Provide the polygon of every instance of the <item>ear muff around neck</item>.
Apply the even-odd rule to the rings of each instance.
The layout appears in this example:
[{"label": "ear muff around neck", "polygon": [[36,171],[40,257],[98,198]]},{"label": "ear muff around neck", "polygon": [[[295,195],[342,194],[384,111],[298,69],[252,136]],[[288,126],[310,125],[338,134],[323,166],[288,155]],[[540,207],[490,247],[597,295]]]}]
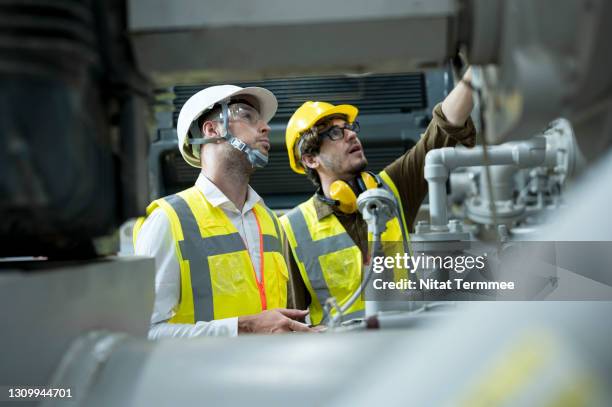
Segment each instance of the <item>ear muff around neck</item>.
[{"label": "ear muff around neck", "polygon": [[366,172],[361,172],[360,177],[359,175],[358,180],[364,184],[364,188],[360,193],[366,191],[370,189],[378,188],[382,186],[382,182],[380,180],[377,175],[369,171],[364,171]]},{"label": "ear muff around neck", "polygon": [[337,202],[336,206],[338,207],[341,212],[351,214],[349,213],[354,213],[357,209],[357,197],[355,193],[348,183],[342,180],[338,180],[333,182],[330,186],[329,193],[331,198]]},{"label": "ear muff around neck", "polygon": [[[329,192],[330,198],[325,197],[321,192],[317,194],[320,200],[326,203],[337,207],[341,212],[349,214],[356,212],[357,208],[357,195],[351,186],[346,182],[342,180],[338,180],[333,182],[330,186]],[[358,195],[369,189],[380,187],[382,184],[378,177],[374,174],[368,171],[360,173],[356,180]]]}]

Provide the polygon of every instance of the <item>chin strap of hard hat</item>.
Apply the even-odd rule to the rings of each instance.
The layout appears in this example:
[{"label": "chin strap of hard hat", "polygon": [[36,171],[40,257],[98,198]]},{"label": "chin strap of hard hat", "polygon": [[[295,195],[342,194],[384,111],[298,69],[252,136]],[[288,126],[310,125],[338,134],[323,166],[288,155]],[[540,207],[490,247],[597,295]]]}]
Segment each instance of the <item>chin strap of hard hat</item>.
[{"label": "chin strap of hard hat", "polygon": [[236,149],[242,152],[247,156],[247,160],[249,161],[253,168],[264,168],[268,163],[268,156],[262,153],[258,150],[251,147],[239,139],[232,135],[229,131],[228,123],[229,117],[228,105],[229,101],[225,100],[221,102],[222,110],[224,134],[222,137],[227,140],[230,145]]},{"label": "chin strap of hard hat", "polygon": [[[225,100],[221,102],[223,122],[223,134],[220,138],[225,140],[234,148],[244,153],[253,168],[264,168],[268,163],[268,156],[253,148],[231,134],[228,126],[229,116],[228,105],[230,100]],[[187,138],[187,143],[191,145],[203,145],[218,142],[218,138],[204,138],[195,121],[193,121],[190,126],[190,137]]]}]

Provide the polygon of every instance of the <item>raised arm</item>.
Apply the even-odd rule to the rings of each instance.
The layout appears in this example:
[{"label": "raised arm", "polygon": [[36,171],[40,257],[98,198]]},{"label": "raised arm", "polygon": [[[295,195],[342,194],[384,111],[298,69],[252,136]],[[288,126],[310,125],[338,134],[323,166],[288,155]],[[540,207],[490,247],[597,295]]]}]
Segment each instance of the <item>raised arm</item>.
[{"label": "raised arm", "polygon": [[473,106],[472,91],[468,83],[471,83],[471,66],[464,74],[463,78],[444,100],[442,103],[442,110],[448,122],[455,126],[464,126],[472,110]]}]

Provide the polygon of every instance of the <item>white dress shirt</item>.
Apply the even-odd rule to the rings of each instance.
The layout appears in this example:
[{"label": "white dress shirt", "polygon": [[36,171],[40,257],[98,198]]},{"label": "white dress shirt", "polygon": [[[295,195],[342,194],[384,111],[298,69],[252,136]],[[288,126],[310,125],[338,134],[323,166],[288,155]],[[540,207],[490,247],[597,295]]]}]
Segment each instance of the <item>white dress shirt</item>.
[{"label": "white dress shirt", "polygon": [[[157,208],[148,216],[139,233],[135,246],[135,253],[155,258],[156,270],[155,288],[156,292],[154,308],[151,319],[151,327],[149,333],[149,339],[157,339],[165,337],[225,336],[236,336],[238,332],[238,317],[209,321],[198,321],[194,324],[171,324],[166,322],[174,316],[179,302],[181,285],[180,270],[169,220],[163,210]],[[219,188],[201,172],[195,184],[212,206],[221,208],[237,230],[245,243],[259,281],[261,281],[259,231],[253,208],[259,201],[263,204],[262,198],[249,186],[246,201],[241,211],[231,202]]]}]

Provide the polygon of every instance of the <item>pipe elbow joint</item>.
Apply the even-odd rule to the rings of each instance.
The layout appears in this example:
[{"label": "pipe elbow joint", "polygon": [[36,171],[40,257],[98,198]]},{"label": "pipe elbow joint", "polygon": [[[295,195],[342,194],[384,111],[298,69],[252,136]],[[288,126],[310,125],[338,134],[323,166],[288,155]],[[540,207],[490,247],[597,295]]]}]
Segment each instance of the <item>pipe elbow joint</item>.
[{"label": "pipe elbow joint", "polygon": [[430,151],[426,154],[425,161],[425,166],[436,165],[443,164],[443,156],[441,150],[443,149],[435,149]]},{"label": "pipe elbow joint", "polygon": [[452,157],[449,155],[455,154],[455,149],[447,147],[448,148],[442,148],[429,151],[426,156],[424,171],[425,179],[429,181],[441,182],[445,182],[448,177],[450,169],[447,161],[452,161]]}]

